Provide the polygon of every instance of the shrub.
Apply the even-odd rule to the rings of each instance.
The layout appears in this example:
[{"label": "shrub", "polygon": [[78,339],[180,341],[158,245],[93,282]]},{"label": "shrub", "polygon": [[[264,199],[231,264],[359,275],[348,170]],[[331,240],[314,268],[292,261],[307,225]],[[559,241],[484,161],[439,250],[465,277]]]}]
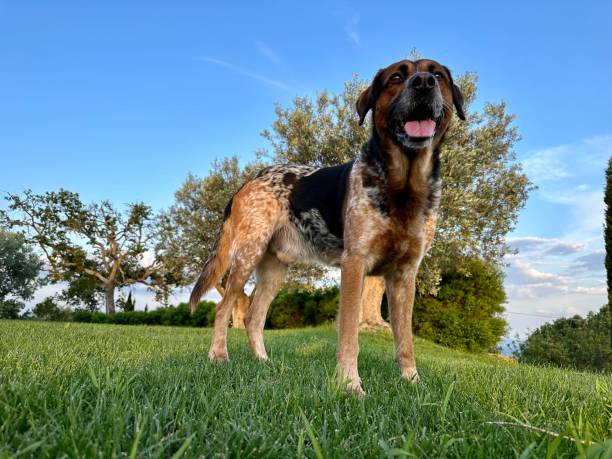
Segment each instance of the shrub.
[{"label": "shrub", "polygon": [[151,311],[125,311],[110,315],[98,312],[92,312],[84,310],[75,311],[72,318],[75,322],[96,323],[108,323],[126,325],[156,325],[179,326],[193,326],[200,327],[211,326],[214,322],[215,303],[208,301],[203,301],[199,303],[193,317],[190,313],[189,307],[186,303],[182,303],[175,307],[167,307],[161,308]]},{"label": "shrub", "polygon": [[92,313],[91,311],[83,310],[76,310],[73,314],[72,319],[74,322],[85,323],[90,323],[91,321],[91,317]]},{"label": "shrub", "polygon": [[502,275],[500,271],[478,260],[473,260],[468,263],[469,275],[458,272],[449,272],[443,275],[437,296],[425,295],[416,297],[413,322],[415,334],[448,347],[472,351],[480,351],[494,348],[506,331],[506,321],[498,315],[504,311],[505,294],[503,288]]},{"label": "shrub", "polygon": [[309,290],[286,289],[282,289],[271,304],[266,323],[267,328],[296,328],[306,326],[314,326],[334,320],[337,312],[339,297],[339,288],[335,286],[329,288]]},{"label": "shrub", "polygon": [[95,312],[91,313],[91,322],[94,323],[112,323],[111,318],[111,316],[101,312]]},{"label": "shrub", "polygon": [[196,327],[205,327],[214,325],[215,311],[216,303],[209,301],[204,301],[199,303],[196,310],[191,318],[191,324]]},{"label": "shrub", "polygon": [[561,367],[568,367],[581,370],[602,371],[612,371],[612,350],[609,339],[610,330],[608,321],[609,307],[605,305],[598,313],[589,313],[585,319],[578,315],[571,318],[562,318],[543,325],[533,332],[519,347],[515,354],[521,362],[533,364],[549,364]]},{"label": "shrub", "polygon": [[36,319],[47,321],[70,321],[72,317],[72,311],[68,308],[60,308],[53,297],[47,297],[45,300],[35,305],[32,311]]},{"label": "shrub", "polygon": [[19,301],[10,299],[8,300],[0,300],[0,319],[18,319],[20,310],[24,308],[25,304]]}]

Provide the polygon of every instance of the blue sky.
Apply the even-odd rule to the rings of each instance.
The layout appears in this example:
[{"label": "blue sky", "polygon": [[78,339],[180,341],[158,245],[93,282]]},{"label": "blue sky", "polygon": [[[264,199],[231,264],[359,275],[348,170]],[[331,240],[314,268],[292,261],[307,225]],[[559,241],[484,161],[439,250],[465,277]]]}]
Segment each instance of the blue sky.
[{"label": "blue sky", "polygon": [[86,200],[109,199],[118,204],[142,200],[161,210],[172,203],[174,193],[189,171],[205,176],[212,159],[237,154],[247,162],[258,148],[268,146],[259,133],[274,121],[273,103],[289,104],[294,95],[312,95],[325,88],[337,92],[354,71],[369,79],[377,69],[408,55],[412,48],[449,66],[457,74],[470,70],[479,73],[479,97],[474,109],[486,101],[505,99],[523,138],[516,151],[539,190],[533,194],[510,241],[522,253],[509,259],[506,284],[509,295],[508,310],[547,317],[508,314],[514,331],[523,331],[548,318],[596,309],[604,302],[601,241],[603,168],[612,151],[612,105],[611,12],[610,2],[461,2],[290,2],[98,2],[0,1],[0,191],[18,192],[28,187],[40,192],[63,187],[79,192]]}]

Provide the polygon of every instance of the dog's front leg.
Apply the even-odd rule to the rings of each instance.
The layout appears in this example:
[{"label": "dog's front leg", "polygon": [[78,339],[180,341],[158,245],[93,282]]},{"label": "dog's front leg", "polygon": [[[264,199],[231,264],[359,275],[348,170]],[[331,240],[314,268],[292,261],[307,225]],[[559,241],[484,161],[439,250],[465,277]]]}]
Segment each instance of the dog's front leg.
[{"label": "dog's front leg", "polygon": [[416,367],[413,348],[412,323],[412,316],[415,293],[415,284],[418,267],[410,267],[403,270],[394,272],[385,276],[386,290],[389,308],[394,339],[396,359],[399,363],[402,377],[412,382],[417,382],[419,378]]},{"label": "dog's front leg", "polygon": [[337,356],[339,382],[360,397],[365,394],[361,386],[361,382],[358,373],[358,360],[359,346],[358,342],[359,320],[362,291],[365,273],[365,261],[362,256],[345,252],[342,257],[341,266],[341,284],[338,329],[339,336]]}]

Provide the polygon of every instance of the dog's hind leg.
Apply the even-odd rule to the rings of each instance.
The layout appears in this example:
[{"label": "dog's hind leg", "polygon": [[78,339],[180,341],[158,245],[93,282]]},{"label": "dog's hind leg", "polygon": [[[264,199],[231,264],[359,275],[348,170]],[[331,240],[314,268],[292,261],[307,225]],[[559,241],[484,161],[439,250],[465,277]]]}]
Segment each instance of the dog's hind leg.
[{"label": "dog's hind leg", "polygon": [[229,320],[238,296],[244,291],[244,287],[254,269],[260,261],[267,248],[268,237],[266,233],[250,233],[248,237],[239,242],[233,253],[225,293],[221,301],[216,307],[215,320],[212,340],[209,355],[210,360],[221,362],[228,360],[227,345],[227,330]]},{"label": "dog's hind leg", "polygon": [[244,186],[234,197],[229,220],[231,225],[233,238],[229,252],[229,274],[223,298],[216,308],[215,321],[212,341],[209,353],[210,360],[221,362],[227,360],[227,331],[229,319],[238,296],[243,292],[245,285],[254,269],[260,262],[267,251],[269,243],[279,219],[281,208],[277,198],[270,191],[266,184],[256,181],[251,181]]},{"label": "dog's hind leg", "polygon": [[267,252],[257,267],[257,281],[253,298],[249,309],[245,318],[245,324],[251,350],[256,358],[264,360],[268,359],[263,339],[263,331],[267,312],[270,304],[280,289],[287,273],[288,266],[280,261],[274,254]]}]

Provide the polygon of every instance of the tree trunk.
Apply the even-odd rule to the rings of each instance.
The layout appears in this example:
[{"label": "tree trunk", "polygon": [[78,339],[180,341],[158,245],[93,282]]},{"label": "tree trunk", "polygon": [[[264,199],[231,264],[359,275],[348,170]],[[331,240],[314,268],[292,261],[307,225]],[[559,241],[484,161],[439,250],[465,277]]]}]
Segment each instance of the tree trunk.
[{"label": "tree trunk", "polygon": [[105,285],[106,308],[106,312],[109,316],[115,314],[115,301],[114,297],[115,291],[115,284],[109,283]]},{"label": "tree trunk", "polygon": [[377,331],[386,330],[390,328],[389,324],[382,318],[381,311],[382,300],[385,288],[384,277],[367,276],[364,283],[362,299],[362,305],[360,313],[360,329],[367,331]]},{"label": "tree trunk", "polygon": [[250,305],[251,298],[243,292],[241,292],[236,301],[232,314],[232,327],[239,329],[245,329],[245,324],[244,319],[248,309]]},{"label": "tree trunk", "polygon": [[[252,297],[246,295],[243,290],[237,298],[236,302],[232,311],[232,328],[243,329],[245,328],[245,324],[244,320],[250,304]],[[214,286],[222,297],[223,297],[225,293],[225,286],[221,283]]]}]

